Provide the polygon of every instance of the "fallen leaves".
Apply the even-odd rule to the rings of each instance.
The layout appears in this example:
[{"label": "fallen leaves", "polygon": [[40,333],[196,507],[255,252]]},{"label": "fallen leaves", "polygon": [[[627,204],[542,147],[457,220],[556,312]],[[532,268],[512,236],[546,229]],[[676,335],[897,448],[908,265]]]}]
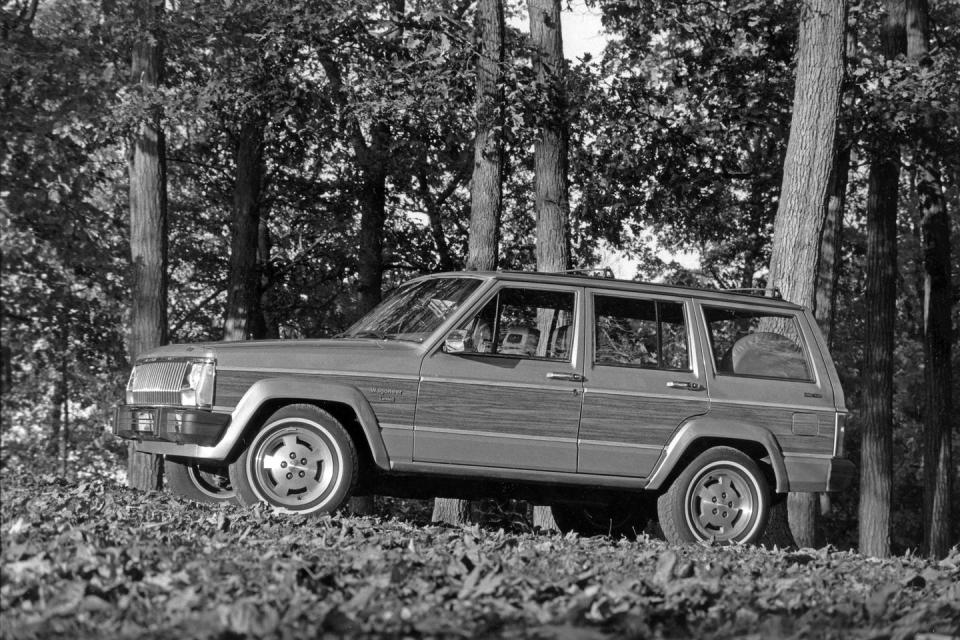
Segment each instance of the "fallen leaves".
[{"label": "fallen leaves", "polygon": [[791,554],[754,548],[674,547],[642,536],[638,541],[536,535],[529,532],[414,525],[404,520],[327,516],[312,519],[276,515],[262,508],[196,505],[162,493],[141,494],[106,482],[13,484],[4,480],[1,535],[0,636],[7,638],[89,637],[272,638],[329,636],[579,638],[632,637],[874,637],[939,639],[958,632],[960,621],[960,552],[938,563],[915,557],[876,560],[828,549]]}]

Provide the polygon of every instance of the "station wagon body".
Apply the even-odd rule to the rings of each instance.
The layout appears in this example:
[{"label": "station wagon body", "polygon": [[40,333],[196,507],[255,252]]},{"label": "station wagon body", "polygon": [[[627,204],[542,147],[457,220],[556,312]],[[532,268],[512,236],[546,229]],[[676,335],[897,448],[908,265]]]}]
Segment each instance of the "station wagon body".
[{"label": "station wagon body", "polygon": [[751,542],[761,534],[771,505],[788,491],[823,492],[844,489],[856,471],[843,456],[844,396],[824,340],[809,310],[771,297],[557,274],[492,272],[434,274],[411,281],[336,339],[239,342],[165,346],[137,360],[115,422],[115,434],[137,441],[138,450],[167,456],[170,485],[195,499],[264,502],[289,512],[329,512],[355,493],[466,497],[506,493],[552,504],[559,525],[588,532],[623,531],[658,516],[667,539]]}]

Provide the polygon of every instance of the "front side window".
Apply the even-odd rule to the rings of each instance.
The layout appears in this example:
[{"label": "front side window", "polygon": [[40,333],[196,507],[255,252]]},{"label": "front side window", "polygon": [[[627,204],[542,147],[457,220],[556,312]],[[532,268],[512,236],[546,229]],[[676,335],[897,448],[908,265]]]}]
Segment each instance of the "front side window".
[{"label": "front side window", "polygon": [[690,370],[686,324],[682,303],[602,295],[594,297],[594,326],[595,364],[673,370]]},{"label": "front side window", "polygon": [[808,381],[812,379],[803,348],[799,326],[796,317],[759,311],[711,307],[705,307],[704,312],[717,373]]},{"label": "front side window", "polygon": [[458,332],[463,338],[463,351],[518,357],[570,361],[573,338],[575,292],[507,287],[500,290],[483,308],[479,313],[461,325]]},{"label": "front side window", "polygon": [[422,342],[459,308],[480,285],[482,280],[474,278],[438,278],[419,281],[403,285],[388,298],[347,330],[339,337],[352,338],[368,338]]}]

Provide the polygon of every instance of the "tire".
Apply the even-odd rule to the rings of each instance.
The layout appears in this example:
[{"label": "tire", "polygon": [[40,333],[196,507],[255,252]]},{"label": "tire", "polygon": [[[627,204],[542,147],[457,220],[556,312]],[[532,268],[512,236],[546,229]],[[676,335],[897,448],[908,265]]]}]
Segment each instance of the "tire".
[{"label": "tire", "polygon": [[333,512],[347,500],[357,481],[358,459],[355,445],[343,426],[330,414],[313,405],[297,404],[284,407],[271,415],[240,456],[229,468],[230,478],[241,504],[248,505],[264,502],[280,512],[304,514]]},{"label": "tire", "polygon": [[608,535],[615,538],[624,537],[632,539],[643,530],[649,519],[649,512],[637,504],[626,503],[618,505],[595,504],[591,505],[577,504],[553,504],[552,509],[554,518],[561,532],[574,531],[583,536],[591,536]]},{"label": "tire", "polygon": [[166,457],[164,465],[164,471],[167,485],[174,494],[200,503],[220,503],[233,501],[235,497],[235,492],[230,481],[227,467],[201,464],[194,460]]},{"label": "tire", "polygon": [[697,456],[672,483],[667,491],[659,497],[657,505],[661,528],[667,541],[674,544],[711,541],[723,544],[746,544],[756,542],[764,532],[770,510],[771,498],[767,481],[756,462],[740,451],[729,447],[714,447]]}]

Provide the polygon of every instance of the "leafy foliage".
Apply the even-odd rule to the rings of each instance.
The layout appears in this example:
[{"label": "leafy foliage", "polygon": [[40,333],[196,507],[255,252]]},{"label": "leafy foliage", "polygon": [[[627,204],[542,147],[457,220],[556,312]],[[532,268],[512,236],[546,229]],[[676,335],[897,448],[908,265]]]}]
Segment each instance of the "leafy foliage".
[{"label": "leafy foliage", "polygon": [[422,526],[401,518],[379,519],[334,515],[312,520],[274,515],[262,509],[197,505],[163,494],[140,494],[103,480],[70,484],[39,475],[20,483],[7,476],[3,478],[0,633],[7,638],[98,637],[252,637],[361,636],[594,638],[617,637],[761,637],[908,638],[920,633],[954,634],[960,624],[960,556],[957,551],[939,563],[910,556],[881,562],[830,549],[789,553],[752,548],[669,547],[644,536],[635,542],[488,529]]}]

